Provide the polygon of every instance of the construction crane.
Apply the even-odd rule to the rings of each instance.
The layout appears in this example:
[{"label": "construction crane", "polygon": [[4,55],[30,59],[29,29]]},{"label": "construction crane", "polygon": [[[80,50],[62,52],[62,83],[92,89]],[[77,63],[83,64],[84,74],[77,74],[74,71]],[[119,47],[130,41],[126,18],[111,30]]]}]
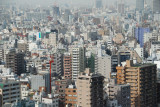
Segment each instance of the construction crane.
[{"label": "construction crane", "polygon": [[50,94],[52,89],[51,88],[51,67],[53,62],[54,64],[54,60],[53,56],[50,56],[51,60],[49,61],[50,67]]}]

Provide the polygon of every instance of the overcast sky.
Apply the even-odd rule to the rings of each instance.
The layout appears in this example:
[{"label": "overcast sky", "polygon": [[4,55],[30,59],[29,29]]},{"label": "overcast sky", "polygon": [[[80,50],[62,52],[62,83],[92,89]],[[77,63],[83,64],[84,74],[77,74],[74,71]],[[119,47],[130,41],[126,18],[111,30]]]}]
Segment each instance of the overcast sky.
[{"label": "overcast sky", "polygon": [[[25,4],[32,5],[36,5],[47,6],[56,4],[60,6],[67,4],[69,5],[80,6],[92,6],[94,5],[94,1],[96,0],[7,0],[10,1],[16,1],[18,5],[19,4],[27,5]],[[112,5],[117,1],[122,1],[120,0],[103,0],[103,5]],[[124,0],[126,4],[131,4],[135,5],[136,0]],[[4,2],[2,1],[8,1],[6,0],[0,0],[0,1]],[[150,1],[152,0],[147,0]]]}]

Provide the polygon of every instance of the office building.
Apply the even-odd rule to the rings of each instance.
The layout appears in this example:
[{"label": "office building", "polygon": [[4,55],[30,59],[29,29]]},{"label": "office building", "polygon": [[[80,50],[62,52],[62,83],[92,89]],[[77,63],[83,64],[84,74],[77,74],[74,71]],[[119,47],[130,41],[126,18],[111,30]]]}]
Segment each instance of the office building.
[{"label": "office building", "polygon": [[55,5],[54,7],[53,5],[53,16],[60,16],[60,11],[59,7]]},{"label": "office building", "polygon": [[119,3],[118,6],[118,13],[123,14],[125,13],[125,4],[123,3]]},{"label": "office building", "polygon": [[153,13],[160,13],[160,0],[152,0],[152,7],[153,11],[152,9]]},{"label": "office building", "polygon": [[63,57],[63,65],[64,69],[63,67],[64,74],[64,78],[67,79],[72,79],[72,61],[70,53],[65,53]]},{"label": "office building", "polygon": [[98,8],[102,8],[102,0],[95,0],[95,7]]},{"label": "office building", "polygon": [[157,105],[157,81],[156,76],[157,68],[155,64],[133,64],[133,61],[131,60],[127,60],[125,66],[118,66],[117,69],[117,83],[120,84],[124,84],[129,83],[131,88],[130,92],[131,98],[131,106],[138,107],[156,107]]},{"label": "office building", "polygon": [[11,81],[7,79],[5,80],[0,80],[0,106],[3,107],[3,105],[7,103],[12,103],[17,101],[15,100],[20,100],[21,99],[20,86],[20,82],[16,81]]},{"label": "office building", "polygon": [[84,73],[81,74],[77,79],[77,105],[83,107],[103,107],[103,83],[104,77],[98,74],[92,74],[91,75],[90,70],[91,69],[87,68]]},{"label": "office building", "polygon": [[135,35],[135,37],[140,45],[140,47],[143,47],[144,45],[144,33],[149,33],[150,32],[150,28],[138,27],[134,29],[135,33],[134,31]]},{"label": "office building", "polygon": [[139,11],[143,11],[144,9],[144,0],[136,0],[136,10]]}]

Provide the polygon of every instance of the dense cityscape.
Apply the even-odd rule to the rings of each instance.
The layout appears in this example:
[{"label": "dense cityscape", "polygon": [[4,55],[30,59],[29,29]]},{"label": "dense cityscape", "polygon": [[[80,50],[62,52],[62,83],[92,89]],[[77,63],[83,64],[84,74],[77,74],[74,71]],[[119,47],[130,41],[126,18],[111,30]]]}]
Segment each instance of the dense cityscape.
[{"label": "dense cityscape", "polygon": [[[111,1],[107,0],[90,0],[90,3],[86,1],[80,2],[72,0],[60,3],[61,0],[54,1],[51,4],[46,6],[45,0],[30,0],[26,1],[20,0],[0,0],[0,107],[160,107],[160,0],[133,0],[134,4],[129,0],[115,0]],[[30,1],[32,5],[26,4]]]}]

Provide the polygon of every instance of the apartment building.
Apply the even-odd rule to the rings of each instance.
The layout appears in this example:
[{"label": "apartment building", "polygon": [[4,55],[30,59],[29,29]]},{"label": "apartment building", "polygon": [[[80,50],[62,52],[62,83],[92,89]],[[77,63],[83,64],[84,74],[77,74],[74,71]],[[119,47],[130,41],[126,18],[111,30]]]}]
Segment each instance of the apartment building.
[{"label": "apartment building", "polygon": [[4,107],[2,106],[6,103],[12,103],[17,101],[15,100],[20,100],[21,99],[20,86],[20,82],[16,81],[11,81],[7,79],[5,80],[0,80],[0,97],[1,95],[0,102],[0,107]]},{"label": "apartment building", "polygon": [[75,85],[69,85],[65,90],[65,103],[66,107],[76,107],[77,105],[77,89]]},{"label": "apartment building", "polygon": [[98,73],[102,74],[104,77],[109,78],[110,78],[111,70],[111,56],[107,55],[103,55],[105,56],[97,57],[95,59],[95,72]]},{"label": "apartment building", "polygon": [[117,100],[118,101],[118,105],[116,106],[127,107],[131,107],[130,102],[130,85],[128,84],[123,84],[119,85],[116,83],[116,79],[111,79],[110,78],[109,83],[107,86],[107,91],[108,99],[112,101],[113,100]]},{"label": "apartment building", "polygon": [[77,105],[80,107],[103,107],[103,83],[104,77],[99,74],[92,74],[91,75],[90,70],[88,67],[83,74],[82,72],[77,79]]},{"label": "apartment building", "polygon": [[22,73],[23,73],[27,72],[24,70],[26,69],[25,64],[24,57],[24,53],[18,52],[14,49],[10,49],[8,53],[6,55],[6,66],[7,68],[11,68],[13,71],[14,72],[19,75]]},{"label": "apartment building", "polygon": [[64,78],[67,79],[72,79],[72,61],[70,53],[65,53],[63,57],[63,65],[64,69],[63,67],[64,73]]},{"label": "apartment building", "polygon": [[117,69],[117,82],[118,84],[122,84],[129,83],[130,84],[131,106],[136,107],[156,107],[157,105],[157,94],[156,89],[157,91],[156,76],[157,68],[155,64],[133,64],[133,61],[131,60],[127,60],[125,66],[119,66],[115,69]]},{"label": "apartment building", "polygon": [[71,49],[72,61],[72,79],[75,80],[76,80],[80,72],[83,72],[85,68],[85,61],[84,63],[85,59],[85,48],[83,47],[74,47]]}]

